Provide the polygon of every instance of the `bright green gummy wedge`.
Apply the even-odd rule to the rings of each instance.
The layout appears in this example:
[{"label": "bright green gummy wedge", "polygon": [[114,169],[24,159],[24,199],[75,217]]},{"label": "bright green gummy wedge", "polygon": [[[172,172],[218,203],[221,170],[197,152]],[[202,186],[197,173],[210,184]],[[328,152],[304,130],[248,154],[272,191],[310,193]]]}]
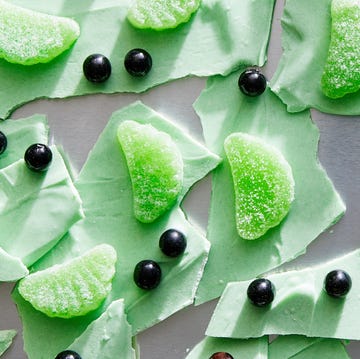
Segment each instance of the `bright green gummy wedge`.
[{"label": "bright green gummy wedge", "polygon": [[225,151],[230,164],[233,179],[235,195],[235,208],[236,224],[238,233],[242,238],[251,240],[259,238],[271,228],[279,224],[288,212],[291,204],[294,198],[294,180],[292,174],[291,168],[279,150],[257,137],[242,133],[233,133],[225,139],[224,146]]},{"label": "bright green gummy wedge", "polygon": [[145,29],[163,30],[176,27],[180,24],[188,21],[193,13],[200,7],[201,0],[135,0],[129,10],[127,16],[128,19],[132,25],[138,28]]},{"label": "bright green gummy wedge", "polygon": [[324,94],[331,98],[340,98],[347,94],[358,91],[360,87],[360,1],[356,0],[333,0],[331,7],[332,26],[331,27],[331,40],[327,58],[321,83]]},{"label": "bright green gummy wedge", "polygon": [[45,270],[33,273],[21,280],[19,284],[19,291],[23,298],[31,303],[33,307],[51,317],[69,318],[84,315],[93,310],[99,307],[102,302],[109,293],[112,287],[111,283],[112,279],[115,274],[116,251],[111,245],[103,244],[95,247],[81,256],[63,264],[53,266]]},{"label": "bright green gummy wedge", "polygon": [[10,62],[25,65],[33,65],[39,63],[45,63],[50,61],[69,48],[80,35],[79,25],[73,20],[68,18],[58,17],[37,12],[22,8],[0,0],[0,57]]},{"label": "bright green gummy wedge", "polygon": [[164,132],[158,130],[149,124],[144,125],[134,121],[124,121],[118,128],[118,138],[125,155],[132,183],[133,192],[134,212],[136,218],[143,223],[150,223],[154,221],[172,206],[175,202],[182,188],[183,178],[183,160],[180,152],[170,136]]}]

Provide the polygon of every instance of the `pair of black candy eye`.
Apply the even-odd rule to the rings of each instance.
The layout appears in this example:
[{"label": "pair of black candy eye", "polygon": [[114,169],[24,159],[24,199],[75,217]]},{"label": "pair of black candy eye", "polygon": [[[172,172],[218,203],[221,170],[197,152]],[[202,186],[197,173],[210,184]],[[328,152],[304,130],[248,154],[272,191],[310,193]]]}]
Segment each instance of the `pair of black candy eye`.
[{"label": "pair of black candy eye", "polygon": [[[326,275],[324,282],[324,288],[327,294],[332,297],[337,298],[342,298],[346,296],[350,290],[352,285],[352,280],[348,273],[342,270],[333,270]],[[255,306],[262,307],[269,305],[274,299],[275,293],[275,289],[273,283],[267,279],[261,278],[255,280],[251,282],[248,288],[247,293],[248,298]]]},{"label": "pair of black candy eye", "polygon": [[[83,72],[88,81],[96,83],[100,83],[106,81],[110,77],[112,68],[110,61],[107,57],[101,54],[93,54],[88,56],[85,60],[83,64]],[[137,77],[142,77],[146,75],[151,70],[152,66],[152,59],[150,54],[146,50],[137,48],[129,51],[125,56],[124,62],[124,66],[127,72],[131,75]]]},{"label": "pair of black candy eye", "polygon": [[265,76],[261,73],[259,69],[255,68],[250,68],[242,72],[239,78],[238,83],[239,88],[244,95],[251,97],[255,97],[261,95],[265,90],[267,85],[267,81]]},{"label": "pair of black candy eye", "polygon": [[[140,288],[148,290],[156,288],[160,283],[162,274],[160,266],[156,261],[150,260],[143,260],[138,263],[135,267],[133,276],[135,284]],[[175,229],[169,229],[162,234],[159,241],[159,246],[163,253],[167,256],[175,258],[183,254],[186,248],[187,243],[184,234],[179,231]]]}]

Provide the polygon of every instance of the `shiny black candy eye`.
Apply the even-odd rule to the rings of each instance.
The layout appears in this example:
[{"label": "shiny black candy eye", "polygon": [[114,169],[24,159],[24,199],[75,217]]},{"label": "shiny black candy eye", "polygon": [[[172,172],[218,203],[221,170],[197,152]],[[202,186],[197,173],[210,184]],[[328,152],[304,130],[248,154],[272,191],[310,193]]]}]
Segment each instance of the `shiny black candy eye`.
[{"label": "shiny black candy eye", "polygon": [[238,81],[238,85],[242,93],[247,96],[254,97],[261,95],[266,89],[267,83],[265,76],[256,68],[251,68],[253,69],[248,69],[241,73]]},{"label": "shiny black candy eye", "polygon": [[351,288],[352,282],[351,278],[348,273],[342,270],[335,270],[328,273],[325,279],[325,289],[328,295],[337,298],[342,298],[347,295]]},{"label": "shiny black candy eye", "polygon": [[34,171],[38,172],[46,170],[49,166],[52,160],[52,153],[50,148],[46,145],[37,143],[30,146],[26,151],[24,157],[25,162],[28,168]]},{"label": "shiny black candy eye", "polygon": [[168,256],[171,257],[176,257],[184,253],[187,243],[184,234],[179,231],[175,229],[169,229],[162,234],[159,241],[159,246],[163,253]]},{"label": "shiny black candy eye", "polygon": [[128,52],[125,57],[124,64],[126,71],[131,75],[137,77],[142,77],[148,74],[152,67],[152,59],[150,54],[146,50],[142,49],[133,49]]},{"label": "shiny black candy eye", "polygon": [[1,154],[6,150],[7,146],[7,139],[6,135],[2,132],[0,130],[0,154]]},{"label": "shiny black candy eye", "polygon": [[80,355],[75,352],[70,350],[66,350],[58,354],[55,359],[81,359]]},{"label": "shiny black candy eye", "polygon": [[157,262],[150,260],[143,260],[138,263],[135,268],[133,277],[136,284],[140,288],[148,290],[156,288],[160,284],[161,278],[161,269]]},{"label": "shiny black candy eye", "polygon": [[247,295],[250,301],[256,306],[261,307],[269,305],[273,301],[274,297],[274,292],[275,292],[273,284],[269,280],[261,278],[262,279],[257,279],[250,283],[247,291]]},{"label": "shiny black candy eye", "polygon": [[88,81],[96,83],[100,83],[106,81],[110,77],[111,73],[111,64],[108,58],[103,55],[99,54],[93,54],[88,56],[85,60],[83,64],[83,72],[85,76]]},{"label": "shiny black candy eye", "polygon": [[226,352],[217,352],[213,354],[212,355],[209,359],[234,359],[232,355]]}]

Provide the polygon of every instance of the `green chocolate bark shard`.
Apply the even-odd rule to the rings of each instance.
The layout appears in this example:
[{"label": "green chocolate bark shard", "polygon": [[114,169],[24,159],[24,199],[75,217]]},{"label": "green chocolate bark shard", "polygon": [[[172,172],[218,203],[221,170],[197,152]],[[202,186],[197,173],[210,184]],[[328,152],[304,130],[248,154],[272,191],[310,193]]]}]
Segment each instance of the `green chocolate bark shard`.
[{"label": "green chocolate bark shard", "polygon": [[82,255],[62,264],[53,266],[44,270],[33,273],[20,281],[18,289],[23,298],[32,304],[34,308],[44,313],[50,317],[69,318],[77,316],[82,316],[93,310],[97,309],[104,300],[111,290],[112,282],[115,272],[115,264],[117,257],[115,249],[111,246],[106,244],[102,244],[93,248]]},{"label": "green chocolate bark shard", "polygon": [[24,277],[29,273],[27,268],[20,259],[7,253],[0,246],[0,282],[16,281]]},{"label": "green chocolate bark shard", "polygon": [[30,266],[54,246],[75,222],[82,218],[81,201],[65,166],[64,161],[55,147],[51,147],[53,155],[52,163],[46,172],[40,173],[29,170],[22,159],[0,170],[0,229],[2,234],[0,240],[0,247],[9,254],[20,259],[26,266]]},{"label": "green chocolate bark shard", "polygon": [[[39,349],[45,358],[52,358],[71,344],[85,329],[89,324],[101,314],[112,301],[123,298],[128,321],[132,327],[132,334],[140,332],[162,320],[193,302],[196,290],[209,250],[209,242],[187,220],[179,206],[185,195],[193,185],[219,164],[219,158],[176,126],[139,101],[114,113],[91,152],[75,184],[83,201],[85,218],[74,225],[67,236],[47,255],[37,262],[34,269],[40,270],[65,261],[101,243],[108,243],[116,249],[118,258],[111,292],[102,306],[97,310],[83,317],[66,320],[51,318],[37,311],[15,291],[13,295],[24,325],[24,335],[25,349],[30,359],[38,359]],[[184,163],[184,174],[183,185],[176,204],[155,222],[148,224],[141,223],[133,216],[133,199],[130,178],[125,157],[120,148],[117,137],[117,130],[121,123],[128,120],[135,120],[141,124],[150,124],[159,131],[167,133],[178,146]],[[162,280],[156,289],[149,291],[138,288],[133,281],[134,268],[138,262],[149,258],[155,260],[161,266]],[[159,238],[164,231],[173,227],[186,235],[187,245],[185,253],[177,259],[166,257],[159,248]],[[47,338],[41,336],[42,329],[46,331]]]},{"label": "green chocolate bark shard", "polygon": [[[78,1],[56,0],[52,1],[44,0],[31,1],[25,0],[12,0],[18,5],[59,16],[74,18],[79,24],[82,30],[80,36],[70,51],[67,51],[50,63],[31,66],[18,66],[0,60],[0,118],[7,118],[14,109],[25,103],[38,98],[62,98],[94,93],[134,92],[139,93],[158,85],[191,75],[200,76],[208,76],[218,74],[226,75],[238,68],[240,64],[261,65],[265,62],[273,10],[275,0],[204,0],[196,15],[188,22],[171,31],[142,31],[133,27],[125,17],[130,5],[130,0],[86,0]],[[128,51],[134,47],[145,48],[152,55],[153,65],[150,74],[140,80],[129,75],[123,66],[113,66],[112,78],[101,84],[95,84],[86,80],[82,70],[82,64],[88,55],[99,51],[116,63],[119,59],[123,59]]]},{"label": "green chocolate bark shard", "polygon": [[53,16],[29,10],[9,3],[9,2],[0,0],[0,57],[11,63],[26,65],[31,65],[49,62],[69,48],[80,35],[80,30],[79,26],[74,20],[67,18]]},{"label": "green chocolate bark shard", "polygon": [[180,24],[188,21],[193,13],[198,9],[202,0],[135,0],[130,8],[128,12],[127,17],[131,24],[137,28],[144,29],[163,30],[177,27]]},{"label": "green chocolate bark shard", "polygon": [[12,343],[13,339],[17,333],[15,330],[1,330],[0,333],[0,356],[9,348]]},{"label": "green chocolate bark shard", "polygon": [[[264,335],[278,334],[283,335],[293,334],[304,335],[309,337],[342,338],[359,340],[360,334],[354,327],[355,323],[353,319],[360,315],[360,281],[357,275],[360,269],[360,249],[315,267],[273,274],[266,277],[273,283],[276,292],[274,300],[269,307],[257,307],[250,303],[247,297],[247,289],[251,281],[235,282],[228,284],[216,308],[206,331],[207,335],[213,336],[239,338],[260,337]],[[324,289],[324,281],[327,274],[334,269],[340,269],[346,271],[352,279],[352,288],[344,298],[335,298],[328,295]]]},{"label": "green chocolate bark shard", "polygon": [[[268,89],[258,98],[250,98],[242,94],[238,89],[237,82],[241,71],[224,78],[219,76],[209,79],[207,87],[195,103],[195,109],[201,119],[205,140],[208,148],[222,157],[224,162],[212,173],[212,192],[207,237],[213,246],[198,290],[196,300],[198,304],[220,296],[227,283],[233,281],[251,279],[280,265],[305,252],[306,248],[316,237],[339,219],[345,211],[345,205],[317,159],[317,148],[319,137],[319,131],[312,121],[308,111],[296,114],[287,113],[285,105]],[[236,230],[235,215],[235,196],[230,166],[225,154],[223,144],[226,137],[235,132],[246,133],[259,138],[280,151],[291,167],[295,184],[295,198],[287,215],[280,224],[263,235],[261,240],[251,241],[241,240]]]},{"label": "green chocolate bark shard", "polygon": [[[337,100],[325,96],[321,83],[325,65],[327,60],[331,37],[331,8],[332,0],[319,0],[315,1],[309,0],[287,0],[285,6],[282,18],[282,45],[284,50],[277,69],[270,83],[271,88],[287,106],[289,112],[300,112],[307,108],[314,108],[326,113],[350,115],[360,115],[360,92],[350,93]],[[346,40],[339,37],[333,40],[342,44],[342,49],[347,50],[348,56],[334,54],[336,61],[346,63],[349,59],[349,51],[352,43],[357,40],[352,36],[360,37],[354,33],[358,31],[354,23],[354,28],[346,30]],[[346,21],[341,23],[340,27],[347,28],[358,10],[355,10]],[[349,3],[358,5],[358,1],[351,1],[342,0],[335,3]],[[340,70],[333,80],[340,83]],[[353,49],[356,51],[360,48],[356,42]],[[341,69],[346,72],[350,69]]]},{"label": "green chocolate bark shard", "polygon": [[208,359],[215,353],[222,352],[230,354],[233,358],[260,359],[268,359],[268,338],[264,337],[257,339],[243,340],[227,338],[221,338],[205,337],[202,341],[195,346],[186,357],[186,359]]},{"label": "green chocolate bark shard", "polygon": [[7,136],[7,147],[4,153],[0,154],[0,169],[5,167],[15,162],[24,157],[24,154],[27,148],[34,143],[48,143],[49,130],[45,116],[39,115],[34,115],[30,117],[22,119],[1,121],[0,124],[0,130]]},{"label": "green chocolate bark shard", "polygon": [[327,60],[325,65],[321,83],[323,92],[327,96],[334,99],[342,97],[348,93],[357,92],[360,86],[360,2],[355,0],[332,0],[331,9],[331,17],[332,21],[331,30],[331,40],[328,53]]},{"label": "green chocolate bark shard", "polygon": [[150,124],[146,125],[140,124],[135,121],[125,121],[120,124],[117,133],[118,138],[125,156],[131,180],[134,200],[134,214],[137,219],[144,223],[150,223],[154,221],[171,207],[175,202],[182,188],[183,176],[183,161],[179,150],[174,142],[168,134],[157,130]]},{"label": "green chocolate bark shard", "polygon": [[232,177],[234,183],[235,201],[235,209],[236,225],[239,236],[245,239],[257,239],[267,232],[269,229],[278,225],[286,215],[294,198],[294,181],[291,168],[286,160],[277,148],[267,144],[260,138],[243,133],[238,132],[230,135],[225,139],[224,146],[225,152],[231,169]]},{"label": "green chocolate bark shard", "polygon": [[124,301],[120,299],[110,304],[109,306],[100,317],[90,324],[86,329],[67,349],[77,352],[82,358],[92,359],[107,358],[115,358],[121,354],[121,358],[126,359],[135,359],[136,357],[132,342],[132,333],[131,328],[126,319],[126,316],[124,312]]},{"label": "green chocolate bark shard", "polygon": [[347,353],[343,341],[335,339],[314,338],[310,338],[303,336],[291,335],[289,336],[280,336],[269,345],[269,359],[312,359],[316,358],[339,359],[351,359]]}]

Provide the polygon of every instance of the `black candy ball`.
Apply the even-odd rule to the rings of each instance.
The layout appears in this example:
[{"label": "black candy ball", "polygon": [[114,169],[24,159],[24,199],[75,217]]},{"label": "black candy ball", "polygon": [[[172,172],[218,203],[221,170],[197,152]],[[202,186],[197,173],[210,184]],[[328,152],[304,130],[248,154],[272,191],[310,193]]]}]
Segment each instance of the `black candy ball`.
[{"label": "black candy ball", "polygon": [[80,355],[77,353],[73,351],[70,350],[66,350],[58,354],[55,358],[56,359],[81,359]]},{"label": "black candy ball", "polygon": [[351,278],[348,273],[342,270],[333,270],[326,275],[324,286],[325,284],[325,289],[328,295],[337,298],[342,298],[347,295],[351,288],[352,282]]},{"label": "black candy ball", "polygon": [[4,153],[5,149],[6,151],[7,145],[7,138],[5,134],[1,131],[0,132],[0,154]]},{"label": "black candy ball", "polygon": [[250,68],[241,73],[238,81],[238,85],[242,93],[247,96],[254,97],[261,95],[265,91],[267,84],[266,78],[258,69],[254,68]]},{"label": "black candy ball", "polygon": [[186,239],[183,233],[175,229],[169,229],[162,234],[159,241],[159,246],[163,253],[168,256],[171,257],[176,257],[184,253],[187,243]]},{"label": "black candy ball", "polygon": [[275,291],[273,284],[267,279],[261,278],[253,281],[250,284],[247,291],[247,295],[252,304],[256,306],[261,307],[269,305],[274,299]]},{"label": "black candy ball", "polygon": [[94,83],[100,83],[106,81],[110,77],[111,73],[111,64],[108,58],[101,54],[93,54],[88,56],[85,60],[83,64],[83,72],[87,80]]},{"label": "black candy ball", "polygon": [[26,151],[24,157],[25,162],[28,168],[34,171],[38,172],[46,170],[49,166],[52,160],[52,153],[50,148],[44,144],[37,143],[30,146]]},{"label": "black candy ball", "polygon": [[125,57],[124,61],[124,65],[127,72],[131,75],[137,77],[142,77],[148,74],[152,67],[152,58],[150,54],[146,50],[137,48],[138,49],[133,49],[128,52]]},{"label": "black candy ball", "polygon": [[148,290],[156,288],[160,284],[161,278],[161,269],[157,262],[150,260],[143,260],[138,263],[135,267],[133,277],[134,281],[138,287]]}]

